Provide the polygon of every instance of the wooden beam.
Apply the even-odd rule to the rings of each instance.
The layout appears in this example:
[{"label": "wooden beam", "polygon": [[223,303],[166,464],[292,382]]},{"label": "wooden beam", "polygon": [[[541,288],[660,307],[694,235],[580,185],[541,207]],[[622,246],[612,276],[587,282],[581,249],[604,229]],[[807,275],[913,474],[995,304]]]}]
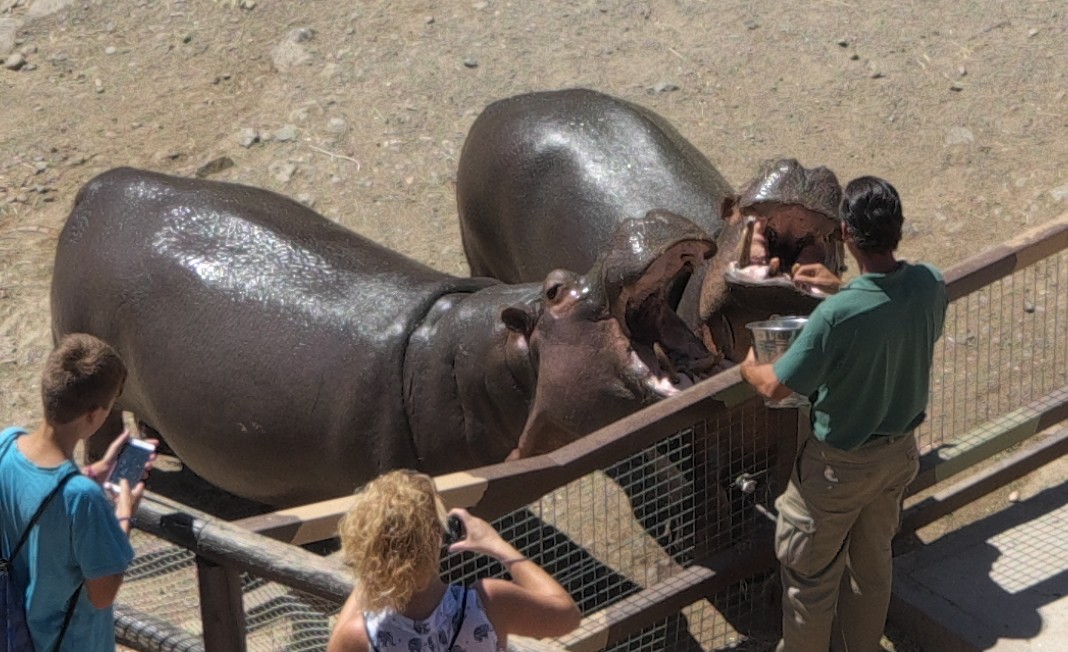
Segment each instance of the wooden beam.
[{"label": "wooden beam", "polygon": [[1068,454],[1068,429],[1063,429],[1041,442],[1027,447],[1013,455],[963,480],[940,492],[911,504],[903,513],[902,532],[913,532],[999,488],[1063,456]]},{"label": "wooden beam", "polygon": [[[494,518],[532,502],[570,481],[629,456],[699,420],[713,417],[716,412],[732,408],[756,396],[748,384],[741,380],[736,368],[721,373],[670,399],[659,402],[546,455],[441,476],[436,480],[449,507],[462,506],[486,518]],[[945,272],[950,299],[956,299],[988,285],[1044,258],[1068,249],[1068,218],[1067,214],[1023,233],[1009,241],[980,253],[956,265]],[[336,535],[336,523],[349,505],[348,496],[236,521],[239,526],[278,540],[299,544],[330,538]],[[933,464],[929,459],[912,489],[919,490],[965,468],[981,457],[997,452],[1017,442],[1007,438],[996,444],[975,448],[975,454],[946,465],[940,459],[937,472],[932,475]]]},{"label": "wooden beam", "polygon": [[1056,254],[1068,248],[1068,212],[1055,219],[1031,229],[1004,243],[983,251],[955,265],[944,273],[948,296],[951,301],[971,293],[1045,258]]},{"label": "wooden beam", "polygon": [[117,643],[138,650],[164,650],[168,652],[205,652],[202,637],[185,630],[152,614],[144,612],[128,604],[116,603],[114,607],[114,626]]},{"label": "wooden beam", "polygon": [[[435,477],[435,482],[448,507],[464,507],[486,519],[493,519],[531,503],[565,484],[634,454],[700,421],[712,418],[730,408],[757,397],[735,368],[730,369],[672,398],[659,402],[548,454]],[[336,536],[336,525],[350,503],[351,497],[343,497],[234,521],[234,525],[277,540],[299,545]]]},{"label": "wooden beam", "polygon": [[572,652],[595,652],[618,642],[676,613],[696,601],[727,589],[746,578],[771,567],[776,562],[769,535],[760,545],[744,550],[733,548],[718,553],[701,564],[694,564],[665,580],[585,617],[577,631],[555,640]]},{"label": "wooden beam", "polygon": [[199,555],[195,558],[197,568],[201,618],[205,652],[243,652],[247,651],[246,636],[246,625],[240,574],[232,568],[216,564]]},{"label": "wooden beam", "polygon": [[212,562],[234,570],[243,570],[268,580],[279,582],[296,589],[342,604],[351,592],[353,584],[351,574],[338,563],[291,545],[285,544],[251,532],[151,492],[146,492],[136,514],[135,525],[148,533],[182,547]]},{"label": "wooden beam", "polygon": [[977,463],[1005,450],[1048,428],[1068,419],[1068,385],[1050,393],[1014,411],[976,428],[944,445],[925,454],[921,460],[920,472],[909,488],[908,494],[917,493],[972,467]]}]

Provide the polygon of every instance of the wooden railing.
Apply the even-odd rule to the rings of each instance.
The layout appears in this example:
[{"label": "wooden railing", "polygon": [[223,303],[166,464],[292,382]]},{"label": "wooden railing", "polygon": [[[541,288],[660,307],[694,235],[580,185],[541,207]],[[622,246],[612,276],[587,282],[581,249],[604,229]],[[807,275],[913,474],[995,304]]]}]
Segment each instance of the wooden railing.
[{"label": "wooden railing", "polygon": [[[772,451],[767,481],[780,486],[790,468],[800,420],[795,410],[766,410],[760,421],[738,421],[743,410],[754,410],[755,395],[732,369],[671,398],[652,406],[547,455],[441,476],[435,482],[449,506],[462,506],[488,519],[505,516],[583,477],[645,451],[678,432],[693,428],[696,456],[711,461],[725,459],[716,452],[736,448]],[[243,570],[330,599],[343,600],[352,585],[342,568],[292,545],[334,538],[337,521],[350,504],[349,496],[228,523],[155,496],[141,503],[135,526],[197,554],[205,650],[244,651],[244,617],[237,573]],[[587,615],[578,632],[557,642],[570,650],[595,650],[628,636],[699,599],[725,589],[773,564],[769,536],[741,549],[716,534],[717,522],[705,522],[694,537],[716,539],[715,546],[696,542],[692,557],[678,572],[634,594]],[[983,426],[982,433],[952,433],[969,444],[950,446],[935,440],[924,453],[922,470],[911,491],[922,490],[949,478],[1068,417],[1068,388],[1057,387]],[[1064,216],[950,268],[945,274],[951,301],[961,299],[1068,249],[1068,217]],[[995,466],[955,487],[913,503],[906,512],[906,526],[917,527],[1066,452],[1068,436],[1062,435]],[[714,463],[708,468],[716,477],[693,477],[705,498],[722,490],[724,474]],[[765,505],[751,515],[760,521],[768,513]],[[698,510],[698,518],[710,519],[706,512]]]}]

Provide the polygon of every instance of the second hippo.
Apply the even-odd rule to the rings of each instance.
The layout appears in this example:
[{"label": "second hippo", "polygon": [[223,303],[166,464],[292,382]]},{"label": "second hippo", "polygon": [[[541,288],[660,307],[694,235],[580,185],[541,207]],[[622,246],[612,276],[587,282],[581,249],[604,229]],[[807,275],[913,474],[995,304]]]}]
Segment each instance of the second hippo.
[{"label": "second hippo", "polygon": [[817,262],[840,274],[845,253],[838,235],[838,202],[842,191],[834,174],[825,168],[807,169],[790,158],[771,162],[737,195],[708,159],[659,114],[639,105],[588,89],[569,89],[520,95],[491,103],[473,123],[461,153],[457,176],[457,198],[464,248],[473,274],[491,276],[509,282],[528,282],[559,266],[584,270],[595,259],[621,221],[660,208],[685,216],[717,239],[720,254],[709,264],[697,269],[685,292],[676,294],[680,312],[708,345],[735,362],[745,355],[750,338],[744,321],[775,313],[809,313],[822,297],[795,287],[788,276],[796,263]]}]

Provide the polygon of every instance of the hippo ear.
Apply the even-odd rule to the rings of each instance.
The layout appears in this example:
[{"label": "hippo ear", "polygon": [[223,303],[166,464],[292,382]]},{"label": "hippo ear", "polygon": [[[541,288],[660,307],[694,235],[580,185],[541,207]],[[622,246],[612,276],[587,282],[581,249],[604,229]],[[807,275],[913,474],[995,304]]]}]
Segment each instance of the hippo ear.
[{"label": "hippo ear", "polygon": [[501,314],[501,318],[507,328],[520,334],[529,339],[534,330],[540,312],[536,306],[529,304],[517,304],[504,309]]},{"label": "hippo ear", "polygon": [[733,225],[741,222],[741,212],[738,196],[726,196],[721,203],[721,217],[724,223]]}]

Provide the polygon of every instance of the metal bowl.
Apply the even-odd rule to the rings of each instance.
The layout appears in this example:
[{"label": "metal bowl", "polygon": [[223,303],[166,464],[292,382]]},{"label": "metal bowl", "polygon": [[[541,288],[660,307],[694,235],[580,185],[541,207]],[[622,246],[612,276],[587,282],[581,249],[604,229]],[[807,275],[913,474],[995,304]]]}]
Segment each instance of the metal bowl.
[{"label": "metal bowl", "polygon": [[778,359],[789,347],[799,334],[807,321],[807,317],[797,316],[785,316],[757,322],[751,322],[745,326],[753,333],[753,347],[758,361],[764,363],[771,363]]}]

